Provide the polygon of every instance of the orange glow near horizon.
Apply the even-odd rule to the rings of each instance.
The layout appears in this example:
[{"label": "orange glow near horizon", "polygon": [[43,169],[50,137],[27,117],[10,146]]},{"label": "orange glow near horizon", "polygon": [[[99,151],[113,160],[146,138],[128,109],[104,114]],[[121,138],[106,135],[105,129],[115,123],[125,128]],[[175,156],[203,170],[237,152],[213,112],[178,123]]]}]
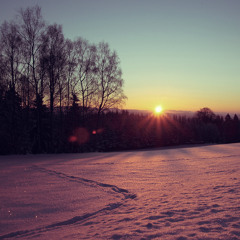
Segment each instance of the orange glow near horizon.
[{"label": "orange glow near horizon", "polygon": [[149,96],[143,92],[139,91],[139,93],[129,92],[128,95],[131,96],[124,107],[125,109],[144,110],[150,111],[156,114],[155,109],[156,103],[161,103],[164,107],[164,112],[171,111],[187,111],[196,112],[203,107],[207,107],[211,109],[215,113],[221,113],[240,114],[239,106],[236,106],[236,102],[239,102],[237,98],[229,96],[226,92],[226,97],[223,98],[217,101],[214,100],[218,98],[213,93],[211,97],[205,96],[206,95],[198,96],[195,92],[186,94],[182,92],[180,93],[176,91],[172,90],[172,92],[168,91],[166,94],[159,98],[157,95],[153,90]]}]

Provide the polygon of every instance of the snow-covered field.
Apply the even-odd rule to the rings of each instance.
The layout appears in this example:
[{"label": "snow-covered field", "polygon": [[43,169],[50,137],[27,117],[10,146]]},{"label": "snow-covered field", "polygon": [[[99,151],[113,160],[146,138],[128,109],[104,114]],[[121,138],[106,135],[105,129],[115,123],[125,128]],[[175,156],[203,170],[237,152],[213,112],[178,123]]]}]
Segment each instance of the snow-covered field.
[{"label": "snow-covered field", "polygon": [[228,145],[219,145],[146,151],[139,151],[112,153],[67,154],[53,155],[0,156],[0,239],[176,239],[180,240],[189,239],[240,239],[240,144],[230,144]]}]

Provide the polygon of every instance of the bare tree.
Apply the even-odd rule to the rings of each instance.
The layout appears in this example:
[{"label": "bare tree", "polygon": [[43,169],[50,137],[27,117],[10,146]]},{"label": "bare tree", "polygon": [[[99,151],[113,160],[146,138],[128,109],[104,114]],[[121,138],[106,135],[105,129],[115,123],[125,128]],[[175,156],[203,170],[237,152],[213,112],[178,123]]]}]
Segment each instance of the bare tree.
[{"label": "bare tree", "polygon": [[44,79],[41,73],[42,68],[40,60],[40,50],[42,43],[42,35],[45,29],[45,23],[42,17],[41,13],[41,9],[38,5],[33,7],[29,7],[25,9],[21,9],[19,12],[19,24],[20,26],[18,30],[19,33],[23,42],[23,55],[25,62],[26,68],[24,73],[26,77],[25,80],[30,82],[25,86],[28,87],[27,93],[28,99],[28,106],[30,106],[30,92],[34,92],[35,103],[36,109],[36,133],[34,137],[34,144],[37,152],[41,152],[41,150],[44,144],[43,134],[43,124],[42,120],[43,110],[43,89],[44,85],[43,81]]},{"label": "bare tree", "polygon": [[68,109],[70,105],[70,99],[73,92],[73,83],[75,79],[75,75],[74,75],[77,64],[76,61],[76,52],[74,48],[74,43],[70,40],[66,40],[65,52],[66,56],[66,105]]},{"label": "bare tree", "polygon": [[9,23],[5,21],[1,26],[0,29],[0,38],[2,46],[2,47],[1,51],[2,55],[1,57],[5,64],[6,74],[5,76],[8,83],[8,87],[14,90],[15,92],[16,88],[17,81],[20,77],[21,72],[20,67],[21,52],[22,40],[17,30],[18,26],[15,22],[11,22]]},{"label": "bare tree", "polygon": [[88,111],[92,105],[92,101],[93,97],[97,90],[97,87],[95,73],[96,66],[95,68],[96,48],[94,45],[90,45],[87,41],[81,38],[77,38],[79,39],[74,43],[76,54],[76,63],[77,63],[75,71],[76,73],[76,80],[74,86],[74,90],[76,90],[79,94],[79,98],[82,108],[82,114],[83,120],[84,120]]},{"label": "bare tree", "polygon": [[1,39],[0,42],[0,100],[2,96],[3,97],[4,94],[7,89],[7,83],[6,78],[7,80],[6,74],[7,76],[6,66],[5,68],[6,64],[5,61],[7,60],[4,58],[3,51],[3,45]]},{"label": "bare tree", "polygon": [[123,104],[126,99],[126,97],[123,92],[123,84],[124,82],[122,78],[122,72],[119,65],[120,65],[119,59],[115,51],[111,51],[107,43],[101,42],[98,46],[97,50],[98,50],[96,59],[97,79],[98,92],[96,96],[96,105],[98,109],[98,117],[105,110],[113,107],[117,107],[122,104]]},{"label": "bare tree", "polygon": [[60,111],[61,114],[62,112],[62,108],[65,98],[66,89],[67,85],[67,80],[66,75],[67,77],[66,70],[66,59],[64,55],[61,55],[63,56],[59,59],[59,63],[57,67],[57,79],[58,77],[57,86],[57,90],[56,94],[57,94]]},{"label": "bare tree", "polygon": [[59,25],[56,24],[48,26],[46,31],[43,35],[42,37],[43,39],[43,43],[41,52],[43,53],[43,61],[47,70],[48,78],[49,93],[50,99],[50,110],[51,114],[53,113],[54,105],[54,103],[57,91],[57,87],[61,77],[62,77],[64,69],[65,59],[64,49],[65,45],[64,37],[62,31],[62,27]]},{"label": "bare tree", "polygon": [[35,96],[36,100],[39,95],[42,97],[43,88],[42,90],[41,87],[44,84],[41,82],[42,78],[38,75],[40,66],[40,59],[39,55],[42,42],[41,36],[45,29],[45,23],[42,17],[41,13],[41,9],[38,5],[33,7],[29,7],[24,10],[22,8],[20,11],[20,20],[21,26],[19,32],[23,40],[24,58],[26,62],[27,66],[26,70],[26,74],[29,78],[30,82],[34,88]]},{"label": "bare tree", "polygon": [[62,83],[64,79],[63,78],[64,73],[65,57],[64,51],[65,43],[64,37],[62,31],[62,26],[55,24],[47,26],[46,32],[42,35],[43,43],[41,49],[43,61],[45,65],[47,74],[47,81],[50,104],[50,149],[53,150],[53,114],[58,93],[60,95],[60,108],[62,101],[62,93],[63,87]]}]

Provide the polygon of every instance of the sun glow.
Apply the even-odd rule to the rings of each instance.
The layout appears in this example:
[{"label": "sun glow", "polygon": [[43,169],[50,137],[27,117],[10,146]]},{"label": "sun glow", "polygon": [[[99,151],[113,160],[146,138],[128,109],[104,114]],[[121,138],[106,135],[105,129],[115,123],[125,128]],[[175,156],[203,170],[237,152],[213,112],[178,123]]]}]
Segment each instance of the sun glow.
[{"label": "sun glow", "polygon": [[160,106],[156,106],[155,110],[155,114],[161,114],[163,110],[162,106],[158,105]]}]

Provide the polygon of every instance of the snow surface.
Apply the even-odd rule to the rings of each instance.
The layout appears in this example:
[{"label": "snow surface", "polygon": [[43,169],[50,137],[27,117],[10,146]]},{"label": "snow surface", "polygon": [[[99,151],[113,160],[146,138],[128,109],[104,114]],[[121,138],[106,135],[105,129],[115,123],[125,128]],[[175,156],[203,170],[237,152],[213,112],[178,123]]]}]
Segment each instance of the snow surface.
[{"label": "snow surface", "polygon": [[147,151],[140,151],[109,153],[70,154],[14,156],[0,156],[0,239],[176,239],[180,240],[191,239],[240,239],[240,144],[230,144],[228,145],[220,145]]}]

